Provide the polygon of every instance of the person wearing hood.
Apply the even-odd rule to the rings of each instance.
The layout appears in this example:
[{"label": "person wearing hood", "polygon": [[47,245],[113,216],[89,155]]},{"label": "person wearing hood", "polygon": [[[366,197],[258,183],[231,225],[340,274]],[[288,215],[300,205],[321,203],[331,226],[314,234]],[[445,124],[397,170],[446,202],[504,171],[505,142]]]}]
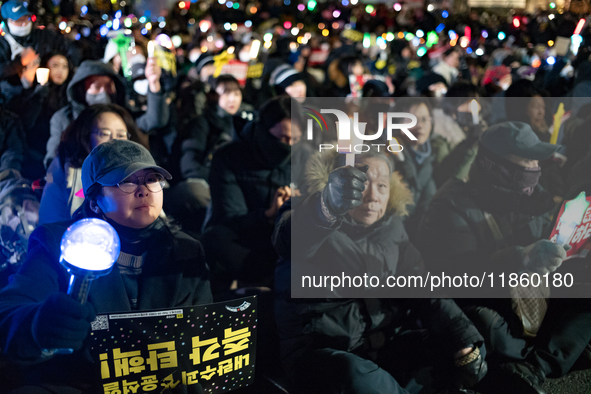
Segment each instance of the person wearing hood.
[{"label": "person wearing hood", "polygon": [[5,79],[9,77],[18,76],[25,87],[29,88],[35,77],[35,71],[39,64],[39,59],[49,53],[56,51],[66,53],[70,48],[63,36],[50,29],[35,29],[31,20],[31,14],[28,10],[26,4],[18,0],[10,0],[2,3],[1,14],[7,27],[0,39],[0,76]]},{"label": "person wearing hood", "polygon": [[[537,184],[542,172],[538,162],[552,156],[559,146],[541,142],[529,125],[521,122],[504,122],[488,128],[481,136],[478,153],[470,171],[470,180],[466,182],[453,178],[441,187],[433,198],[421,226],[419,247],[431,272],[451,274],[514,273],[530,272],[542,275],[556,271],[566,257],[568,249],[547,239],[553,224],[550,214],[554,206],[553,198]],[[549,299],[546,314],[542,313],[546,299],[536,297],[528,307],[519,302],[524,299],[515,295],[511,298],[466,299],[461,301],[467,313],[486,340],[487,351],[497,362],[489,366],[490,392],[543,394],[542,385],[546,377],[560,377],[568,372],[591,340],[591,315],[587,299]]]},{"label": "person wearing hood", "polygon": [[[160,216],[163,202],[163,187],[170,174],[156,164],[147,149],[136,143],[124,140],[114,140],[97,146],[82,164],[82,183],[86,200],[74,220],[39,226],[30,236],[28,258],[0,294],[0,340],[4,367],[9,366],[17,371],[13,375],[21,378],[16,389],[3,384],[4,392],[44,393],[88,393],[103,392],[103,383],[94,377],[97,366],[92,362],[86,340],[90,333],[91,323],[97,313],[142,311],[207,304],[213,301],[208,278],[209,272],[200,243],[172,226]],[[93,218],[105,221],[113,227],[120,239],[120,253],[111,272],[94,280],[88,292],[88,300],[84,305],[67,295],[69,276],[66,270],[59,264],[61,239],[67,228],[80,218]],[[73,348],[73,354],[57,355],[46,349]]]},{"label": "person wearing hood", "polygon": [[259,118],[247,126],[241,139],[225,145],[218,149],[213,156],[209,177],[209,183],[211,190],[211,217],[207,223],[203,239],[209,261],[213,263],[213,283],[218,285],[223,290],[229,288],[231,282],[237,279],[240,284],[257,284],[267,286],[271,286],[274,267],[277,256],[270,242],[274,220],[279,208],[291,195],[291,147],[301,139],[301,122],[297,121],[300,115],[291,111],[291,98],[280,96],[269,101],[261,108]]},{"label": "person wearing hood", "polygon": [[[50,137],[47,143],[47,151],[44,161],[47,167],[55,156],[63,132],[73,120],[77,118],[84,109],[94,104],[102,104],[115,103],[127,109],[125,85],[115,72],[112,66],[101,61],[86,60],[80,65],[69,84],[67,90],[69,104],[55,113],[50,122]],[[161,70],[153,57],[146,62],[145,73],[149,88],[147,94],[147,110],[143,112],[132,112],[139,129],[148,134],[151,130],[163,127],[169,122],[169,111],[165,96],[162,91],[160,83]]]},{"label": "person wearing hood", "polygon": [[[373,151],[359,155],[356,167],[344,166],[344,155],[327,151],[314,156],[309,162],[306,180],[311,193],[302,203],[291,203],[291,210],[283,209],[273,236],[273,243],[280,256],[275,275],[275,312],[281,343],[281,358],[291,383],[298,393],[388,393],[405,394],[419,392],[419,387],[408,383],[413,374],[427,365],[434,366],[432,377],[443,388],[468,388],[483,378],[487,370],[482,336],[455,303],[448,299],[379,298],[372,288],[357,289],[365,298],[353,298],[336,289],[327,297],[329,289],[305,299],[292,298],[293,273],[294,268],[306,266],[322,275],[344,271],[347,276],[364,275],[378,277],[385,282],[388,276],[422,275],[424,267],[420,254],[410,242],[404,228],[403,219],[408,213],[407,207],[412,203],[412,194],[394,170],[394,163],[386,154]],[[414,327],[423,328],[432,341],[423,342]],[[442,390],[447,394],[466,391]],[[426,360],[422,355],[433,356]]]}]

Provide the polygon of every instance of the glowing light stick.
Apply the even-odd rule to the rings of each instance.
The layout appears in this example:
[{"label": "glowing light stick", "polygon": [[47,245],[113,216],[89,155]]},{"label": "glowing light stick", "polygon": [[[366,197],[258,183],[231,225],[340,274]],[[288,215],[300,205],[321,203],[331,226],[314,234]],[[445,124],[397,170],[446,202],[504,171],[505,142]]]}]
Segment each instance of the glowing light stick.
[{"label": "glowing light stick", "polygon": [[49,69],[47,68],[39,68],[36,70],[36,74],[37,80],[40,85],[44,85],[48,82],[49,74]]},{"label": "glowing light stick", "polygon": [[149,41],[147,45],[148,57],[149,58],[153,58],[154,56],[154,43],[153,41]]},{"label": "glowing light stick", "polygon": [[[337,149],[339,153],[345,154],[346,166],[355,166],[355,155],[361,153],[361,149],[358,153],[355,149],[355,146],[362,144],[362,141],[356,134],[352,129],[349,134],[349,139],[338,139]],[[349,124],[353,127],[357,123],[359,127],[358,129],[359,133],[363,135],[365,131],[366,122],[359,123],[355,122],[350,118]],[[340,136],[339,129],[340,125],[337,121],[337,132]]]},{"label": "glowing light stick", "polygon": [[573,54],[576,56],[578,52],[580,45],[582,42],[582,36],[578,34],[574,34],[571,38],[571,44],[570,48]]},{"label": "glowing light stick", "polygon": [[560,245],[565,245],[572,235],[577,226],[581,223],[585,213],[590,204],[586,199],[586,195],[583,190],[575,199],[566,202],[563,214],[560,218],[558,229],[558,234],[556,243]]},{"label": "glowing light stick", "polygon": [[[120,253],[120,239],[114,228],[105,221],[95,218],[87,218],[80,220],[68,227],[61,240],[61,247],[60,264],[71,274],[67,295],[84,305],[86,301],[92,280],[108,274],[111,270]],[[74,349],[52,349],[43,351],[50,354],[71,354]]]},{"label": "glowing light stick", "polygon": [[575,35],[579,35],[581,32],[586,22],[586,20],[585,18],[581,18],[578,23],[575,29],[574,34]]},{"label": "glowing light stick", "polygon": [[479,124],[479,106],[477,100],[473,99],[470,104],[470,106],[472,117],[473,124],[475,125]]},{"label": "glowing light stick", "polygon": [[553,118],[553,131],[549,142],[552,144],[556,144],[557,142],[559,132],[561,124],[562,118],[565,112],[564,105],[565,104],[561,102]]},{"label": "glowing light stick", "polygon": [[251,59],[254,60],[258,57],[259,52],[261,44],[260,40],[253,40],[251,44],[250,55]]}]

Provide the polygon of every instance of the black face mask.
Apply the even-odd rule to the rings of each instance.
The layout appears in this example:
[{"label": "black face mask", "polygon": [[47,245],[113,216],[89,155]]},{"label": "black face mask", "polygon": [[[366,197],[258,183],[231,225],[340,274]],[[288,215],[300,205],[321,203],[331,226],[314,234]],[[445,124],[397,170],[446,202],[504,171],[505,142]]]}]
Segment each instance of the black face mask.
[{"label": "black face mask", "polygon": [[274,136],[267,130],[259,126],[254,131],[254,141],[260,153],[260,157],[265,164],[270,168],[275,168],[284,164],[291,156],[291,146],[283,143],[279,139]]},{"label": "black face mask", "polygon": [[484,151],[484,149],[480,149],[476,159],[475,163],[489,179],[485,180],[496,186],[524,195],[531,196],[535,189],[539,181],[541,174],[541,167],[529,168],[524,167],[502,158],[496,157],[489,153]]},{"label": "black face mask", "polygon": [[472,113],[468,112],[456,112],[456,120],[459,125],[462,129],[467,128],[473,125]]}]

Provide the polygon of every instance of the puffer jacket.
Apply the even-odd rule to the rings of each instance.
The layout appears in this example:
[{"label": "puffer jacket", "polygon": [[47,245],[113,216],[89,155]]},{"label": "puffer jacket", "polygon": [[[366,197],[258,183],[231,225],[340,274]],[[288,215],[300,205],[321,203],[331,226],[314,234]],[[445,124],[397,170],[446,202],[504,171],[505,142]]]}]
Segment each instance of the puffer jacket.
[{"label": "puffer jacket", "polygon": [[[408,323],[407,316],[413,316],[445,338],[444,351],[454,352],[468,345],[482,343],[483,339],[468,319],[453,301],[448,299],[376,298],[381,294],[368,289],[361,289],[364,298],[341,298],[338,290],[331,292],[330,297],[326,296],[328,289],[323,289],[322,295],[312,299],[291,299],[292,286],[300,286],[298,273],[300,264],[307,265],[306,276],[316,268],[318,273],[334,273],[335,268],[351,276],[358,275],[378,276],[382,282],[389,275],[423,275],[423,261],[418,251],[409,241],[402,222],[402,216],[407,214],[407,206],[412,203],[412,195],[397,173],[393,173],[390,182],[390,195],[385,216],[369,227],[360,227],[347,215],[330,228],[321,223],[318,214],[318,206],[321,193],[330,173],[336,166],[337,159],[333,154],[324,157],[316,156],[307,167],[307,177],[310,196],[291,210],[286,206],[274,233],[273,242],[280,256],[275,275],[275,286],[276,296],[275,311],[281,342],[281,352],[284,365],[289,369],[302,360],[309,350],[328,348],[356,353],[363,356],[369,350],[375,350],[370,338],[379,332],[392,334],[396,328]],[[292,235],[300,240],[294,245]],[[329,264],[338,261],[338,267]]]},{"label": "puffer jacket", "polygon": [[[47,167],[51,160],[55,157],[62,133],[79,114],[87,107],[86,98],[85,79],[91,76],[108,76],[114,81],[116,89],[116,96],[113,102],[127,109],[126,90],[123,82],[111,66],[100,61],[87,60],[81,63],[68,86],[67,93],[69,104],[56,112],[52,117],[50,123],[50,137],[47,143],[47,151],[44,162]],[[143,112],[131,113],[140,129],[147,133],[151,130],[166,126],[169,119],[169,109],[166,103],[166,97],[161,90],[158,94],[148,91],[147,110]]]}]

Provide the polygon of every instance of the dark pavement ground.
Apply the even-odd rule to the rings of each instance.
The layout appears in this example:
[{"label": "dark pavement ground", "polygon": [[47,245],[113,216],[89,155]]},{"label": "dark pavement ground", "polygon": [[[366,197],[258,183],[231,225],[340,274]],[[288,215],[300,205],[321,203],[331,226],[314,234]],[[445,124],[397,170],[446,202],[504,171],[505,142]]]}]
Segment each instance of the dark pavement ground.
[{"label": "dark pavement ground", "polygon": [[573,371],[559,379],[549,379],[544,383],[544,389],[550,394],[591,394],[591,369],[587,369],[585,370]]}]

